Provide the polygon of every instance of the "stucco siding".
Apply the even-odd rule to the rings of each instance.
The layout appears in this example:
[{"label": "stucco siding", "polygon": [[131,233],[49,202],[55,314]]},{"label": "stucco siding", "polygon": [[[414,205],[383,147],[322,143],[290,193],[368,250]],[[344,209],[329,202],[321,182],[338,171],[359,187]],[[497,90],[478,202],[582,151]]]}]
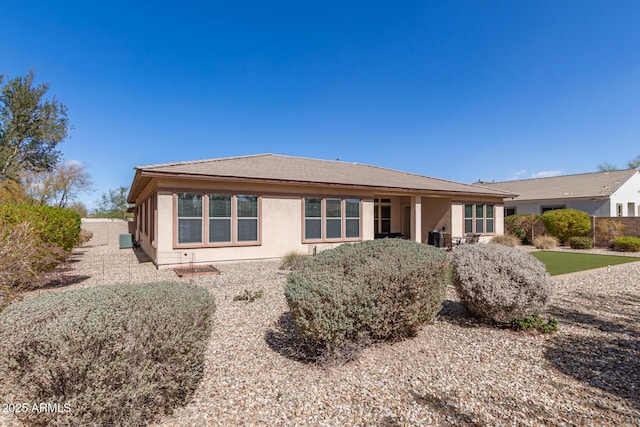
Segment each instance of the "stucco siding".
[{"label": "stucco siding", "polygon": [[517,202],[507,201],[504,207],[516,207],[516,214],[535,214],[540,215],[543,207],[564,207],[568,209],[575,209],[587,212],[588,213],[593,216],[610,216],[610,204],[608,199],[598,199],[596,200],[549,200],[545,201]]},{"label": "stucco siding", "polygon": [[640,205],[640,173],[634,175],[627,181],[616,191],[611,196],[611,205],[610,216],[618,216],[616,204],[622,204],[622,216],[639,216],[639,212],[638,208]]}]

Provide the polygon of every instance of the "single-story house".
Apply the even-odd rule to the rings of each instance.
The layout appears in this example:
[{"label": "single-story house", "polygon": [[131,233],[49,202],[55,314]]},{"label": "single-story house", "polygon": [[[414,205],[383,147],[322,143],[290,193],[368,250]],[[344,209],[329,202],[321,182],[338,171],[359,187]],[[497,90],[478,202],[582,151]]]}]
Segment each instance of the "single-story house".
[{"label": "single-story house", "polygon": [[135,240],[158,267],[168,267],[186,263],[279,258],[292,251],[311,254],[347,242],[354,242],[382,237],[400,237],[424,243],[429,231],[443,228],[454,237],[480,233],[483,241],[503,232],[503,199],[513,193],[362,164],[266,154],[162,164],[137,167],[127,202],[135,205]]},{"label": "single-story house", "polygon": [[520,214],[541,214],[548,210],[557,209],[575,209],[587,212],[592,216],[603,217],[627,217],[640,216],[640,171],[636,169],[621,170],[587,173],[543,178],[498,182],[478,182],[482,187],[512,192],[519,195],[505,202],[505,215]]}]

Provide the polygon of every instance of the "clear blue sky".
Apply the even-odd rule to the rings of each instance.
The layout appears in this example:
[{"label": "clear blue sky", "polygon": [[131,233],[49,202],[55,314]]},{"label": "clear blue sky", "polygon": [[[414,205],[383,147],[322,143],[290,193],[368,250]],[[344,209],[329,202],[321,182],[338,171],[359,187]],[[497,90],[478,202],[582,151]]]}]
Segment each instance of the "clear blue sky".
[{"label": "clear blue sky", "polygon": [[81,198],[88,204],[110,188],[130,185],[136,165],[270,152],[280,154],[360,162],[464,182],[526,178],[537,175],[593,172],[604,160],[623,167],[640,152],[640,1],[321,1],[296,1],[171,2],[3,1],[0,10],[0,74],[14,78],[34,69],[37,81],[51,83],[50,93],[66,105],[73,128],[70,139],[59,146],[66,159],[86,162],[97,191]]}]

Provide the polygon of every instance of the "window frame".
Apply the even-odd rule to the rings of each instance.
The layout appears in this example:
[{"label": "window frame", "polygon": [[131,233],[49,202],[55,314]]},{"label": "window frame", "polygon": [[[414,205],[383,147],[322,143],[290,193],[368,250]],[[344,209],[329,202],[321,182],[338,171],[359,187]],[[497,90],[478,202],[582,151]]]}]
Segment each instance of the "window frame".
[{"label": "window frame", "polygon": [[[262,195],[257,193],[251,194],[244,192],[231,192],[223,190],[193,191],[186,190],[173,192],[173,218],[174,222],[173,241],[173,245],[174,249],[190,248],[210,248],[229,247],[262,246]],[[201,241],[197,243],[181,243],[179,240],[179,226],[178,207],[178,196],[183,193],[193,193],[202,195],[201,237]],[[210,242],[210,220],[216,218],[209,215],[209,196],[222,195],[231,196],[231,241]],[[237,205],[238,203],[238,196],[245,196],[256,197],[257,205],[257,217],[239,217]],[[244,241],[238,239],[239,219],[255,219],[257,228],[256,232],[257,236],[257,240],[250,240]]]},{"label": "window frame", "polygon": [[[463,233],[466,235],[472,234],[491,235],[496,235],[496,203],[472,202],[462,204],[462,219]],[[481,221],[482,230],[478,232],[478,221]],[[471,206],[471,216],[468,216],[467,207]],[[491,206],[491,217],[489,217],[487,207]],[[478,216],[479,208],[482,207],[481,209],[482,217]],[[468,231],[467,223],[471,225],[471,231]],[[488,231],[489,227],[493,230]]]},{"label": "window frame", "polygon": [[[301,225],[302,229],[301,231],[302,243],[345,242],[355,242],[362,241],[363,232],[362,227],[363,223],[362,219],[363,205],[363,200],[357,197],[337,196],[314,196],[305,196],[301,198]],[[306,205],[308,199],[320,199],[320,217],[306,217]],[[306,233],[306,228],[307,220],[320,220],[320,238],[307,238]],[[334,201],[340,199],[340,217],[331,217],[327,215],[327,201]],[[335,221],[339,218],[340,222],[340,237],[327,237],[328,221]],[[347,237],[347,220],[351,221],[358,220],[358,237]],[[358,201],[358,217],[351,216],[347,217],[347,200],[351,203]]]}]

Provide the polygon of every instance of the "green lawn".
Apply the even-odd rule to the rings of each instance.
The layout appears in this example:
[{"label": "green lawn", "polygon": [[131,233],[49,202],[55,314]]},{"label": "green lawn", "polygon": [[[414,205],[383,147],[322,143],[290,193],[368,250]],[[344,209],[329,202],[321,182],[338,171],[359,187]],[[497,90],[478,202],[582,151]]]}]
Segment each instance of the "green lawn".
[{"label": "green lawn", "polygon": [[588,254],[564,252],[544,251],[538,251],[531,254],[544,263],[550,275],[552,276],[608,266],[636,261],[640,261],[640,258],[634,257]]}]

